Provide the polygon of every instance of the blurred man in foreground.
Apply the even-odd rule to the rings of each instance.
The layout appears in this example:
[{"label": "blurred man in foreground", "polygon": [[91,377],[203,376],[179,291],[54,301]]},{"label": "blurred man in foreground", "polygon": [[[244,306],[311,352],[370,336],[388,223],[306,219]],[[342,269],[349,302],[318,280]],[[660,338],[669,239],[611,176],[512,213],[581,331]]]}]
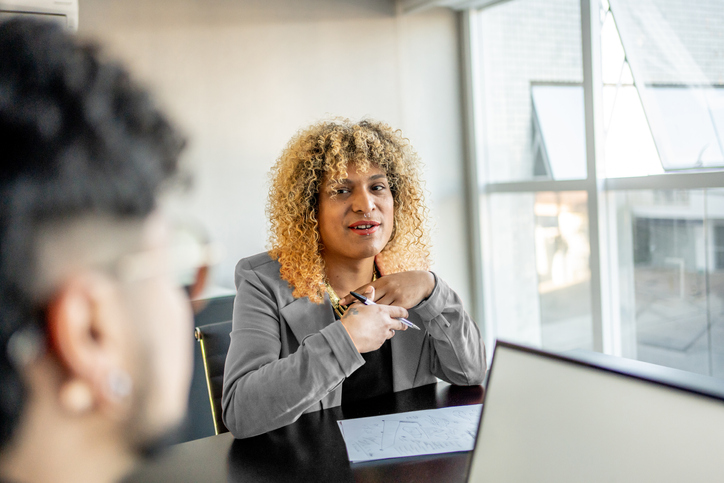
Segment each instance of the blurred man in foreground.
[{"label": "blurred man in foreground", "polygon": [[175,173],[183,141],[121,67],[102,60],[95,48],[80,44],[57,26],[12,18],[0,25],[0,481],[115,481],[128,471],[138,457],[178,424],[185,413],[191,369],[191,316],[188,303],[173,280],[167,223],[155,204],[159,190]]}]

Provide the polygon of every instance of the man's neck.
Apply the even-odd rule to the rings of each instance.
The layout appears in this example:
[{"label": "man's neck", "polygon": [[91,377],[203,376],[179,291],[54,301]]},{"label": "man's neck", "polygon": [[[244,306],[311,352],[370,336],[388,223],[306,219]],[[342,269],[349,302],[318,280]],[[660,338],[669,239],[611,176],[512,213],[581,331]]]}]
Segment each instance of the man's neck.
[{"label": "man's neck", "polygon": [[57,397],[52,388],[55,384],[50,383],[44,388],[38,388],[36,383],[32,388],[18,430],[0,459],[0,479],[21,483],[26,482],[115,482],[131,469],[134,459],[127,446],[121,443],[120,438],[116,438],[106,418],[94,412],[80,415],[70,415],[58,406]]},{"label": "man's neck", "polygon": [[99,451],[99,447],[88,446],[84,448],[73,445],[52,436],[60,434],[55,431],[48,431],[46,440],[41,442],[34,448],[28,445],[24,445],[20,448],[10,448],[7,454],[0,461],[0,481],[4,481],[22,483],[27,482],[80,483],[84,482],[93,483],[110,483],[119,481],[121,477],[131,470],[133,462],[130,458],[108,452]]},{"label": "man's neck", "polygon": [[325,258],[325,265],[327,280],[335,292],[339,297],[343,297],[351,291],[371,282],[373,278],[374,270],[374,257],[360,260],[351,260],[329,259]]}]

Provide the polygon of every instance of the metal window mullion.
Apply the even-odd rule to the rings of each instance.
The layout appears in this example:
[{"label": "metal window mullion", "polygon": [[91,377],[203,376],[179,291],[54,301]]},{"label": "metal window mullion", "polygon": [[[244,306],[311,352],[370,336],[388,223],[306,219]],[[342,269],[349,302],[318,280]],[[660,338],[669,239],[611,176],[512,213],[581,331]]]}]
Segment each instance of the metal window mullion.
[{"label": "metal window mullion", "polygon": [[586,145],[588,212],[590,253],[589,262],[591,281],[591,309],[593,340],[593,349],[602,353],[606,349],[610,350],[604,339],[603,291],[607,284],[606,274],[602,268],[602,258],[601,227],[599,220],[599,190],[603,185],[598,180],[597,159],[600,159],[601,148],[598,141],[603,139],[602,132],[602,87],[600,36],[601,25],[600,21],[599,0],[581,0],[580,7],[581,21],[583,76]]},{"label": "metal window mullion", "polygon": [[470,10],[465,10],[458,15],[458,24],[460,28],[460,44],[462,75],[462,99],[464,118],[464,122],[466,193],[467,248],[470,261],[470,279],[472,302],[472,313],[483,333],[485,339],[488,334],[486,319],[484,315],[484,307],[487,302],[484,296],[484,288],[482,254],[480,211],[479,201],[478,148],[477,128],[481,114],[476,101],[480,99],[477,64],[479,61],[478,44],[475,32],[475,14]]},{"label": "metal window mullion", "polygon": [[714,171],[710,172],[686,173],[674,173],[625,178],[610,178],[605,180],[604,185],[604,189],[611,191],[618,190],[643,190],[666,189],[696,189],[715,188],[724,186],[724,171]]},{"label": "metal window mullion", "polygon": [[710,246],[715,243],[712,230],[713,226],[710,221],[709,214],[709,194],[708,190],[704,190],[704,212],[702,228],[704,239],[704,243],[705,269],[704,273],[705,285],[706,326],[709,376],[714,376],[713,350],[712,337],[712,323],[711,284],[710,273],[712,269],[710,255],[711,251]]},{"label": "metal window mullion", "polygon": [[483,189],[484,194],[499,193],[531,193],[547,191],[584,191],[589,189],[589,180],[533,180],[531,181],[502,182],[486,184]]},{"label": "metal window mullion", "polygon": [[[478,11],[471,9],[468,13],[467,27],[470,38],[469,64],[465,67],[470,69],[469,82],[471,98],[466,111],[472,123],[467,126],[470,136],[467,141],[475,146],[467,146],[474,149],[475,158],[468,158],[469,163],[475,163],[474,169],[477,174],[468,178],[469,187],[474,188],[470,192],[471,201],[475,205],[478,215],[476,219],[480,261],[481,265],[478,269],[480,298],[478,319],[482,324],[485,343],[487,347],[493,347],[497,331],[495,312],[495,288],[493,268],[490,262],[493,258],[492,247],[493,229],[491,225],[491,217],[489,200],[482,188],[488,182],[487,169],[487,152],[485,96],[484,91],[485,85],[482,80],[484,76],[484,61],[481,53],[484,46],[479,35],[479,20]],[[486,355],[492,359],[492,351]]]},{"label": "metal window mullion", "polygon": [[[724,170],[717,171],[697,172],[682,172],[622,178],[606,178],[598,180],[598,191],[605,191],[645,190],[660,189],[695,189],[718,188],[724,186]],[[589,180],[527,180],[529,181],[498,182],[485,185],[483,189],[484,193],[504,193],[554,191],[584,191],[589,189]]]}]

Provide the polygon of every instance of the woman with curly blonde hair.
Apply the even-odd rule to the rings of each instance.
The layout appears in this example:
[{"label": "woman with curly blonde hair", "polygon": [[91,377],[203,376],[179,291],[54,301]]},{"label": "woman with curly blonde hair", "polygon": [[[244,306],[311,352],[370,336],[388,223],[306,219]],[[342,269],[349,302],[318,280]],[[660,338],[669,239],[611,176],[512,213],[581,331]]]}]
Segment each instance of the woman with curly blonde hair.
[{"label": "woman with curly blonde hair", "polygon": [[[305,413],[373,396],[435,382],[437,377],[457,385],[481,384],[486,369],[483,343],[477,325],[470,319],[456,293],[429,269],[429,235],[419,159],[401,133],[380,122],[338,120],[315,124],[294,136],[272,169],[268,208],[271,225],[270,251],[243,259],[237,264],[235,280],[237,288],[230,345],[225,368],[222,406],[225,425],[238,438],[250,437],[289,424]],[[377,305],[361,305],[349,294],[353,291],[363,294]]]}]

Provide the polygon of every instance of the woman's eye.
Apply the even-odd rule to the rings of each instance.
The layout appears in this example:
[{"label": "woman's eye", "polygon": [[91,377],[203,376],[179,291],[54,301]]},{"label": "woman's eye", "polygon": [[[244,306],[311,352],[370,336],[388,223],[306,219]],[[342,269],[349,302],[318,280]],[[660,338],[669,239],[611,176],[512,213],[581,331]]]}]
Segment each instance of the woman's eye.
[{"label": "woman's eye", "polygon": [[333,190],[334,195],[335,194],[344,194],[349,193],[350,190],[347,188],[337,188]]},{"label": "woman's eye", "polygon": [[380,185],[376,185],[372,187],[372,190],[376,191],[380,191],[386,189],[386,186],[381,184]]}]

